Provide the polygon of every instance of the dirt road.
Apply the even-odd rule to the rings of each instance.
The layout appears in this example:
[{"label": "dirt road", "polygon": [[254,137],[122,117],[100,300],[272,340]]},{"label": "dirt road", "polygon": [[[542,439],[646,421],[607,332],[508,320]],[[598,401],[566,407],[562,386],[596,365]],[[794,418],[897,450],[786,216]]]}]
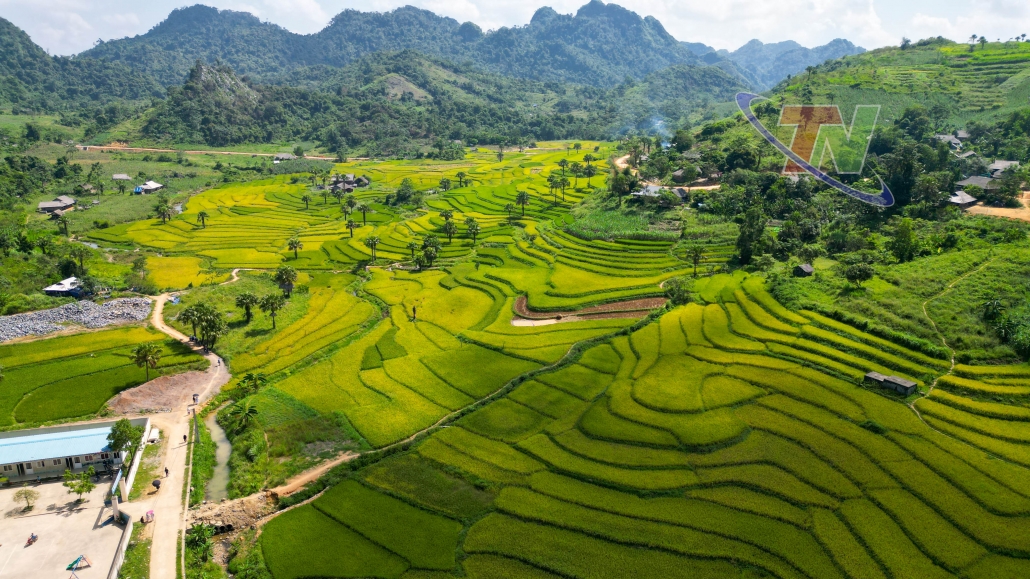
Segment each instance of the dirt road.
[{"label": "dirt road", "polygon": [[[104,145],[102,146],[82,146],[82,151],[102,151],[125,152],[144,152],[167,153],[202,154],[207,154],[224,155],[272,157],[279,153],[261,153],[230,151],[187,150],[131,147],[125,147]],[[304,158],[320,160],[335,161],[336,157],[315,156],[305,155]],[[362,160],[355,157],[353,160]]]},{"label": "dirt road", "polygon": [[[156,512],[152,530],[153,539],[150,568],[150,579],[175,579],[177,550],[179,531],[185,529],[183,494],[188,446],[182,442],[190,427],[191,400],[186,395],[170,412],[151,416],[152,424],[160,429],[167,442],[163,464],[170,470],[170,476],[162,480],[161,489],[142,502],[128,504],[126,510],[138,517],[150,510]],[[226,384],[231,377],[221,359],[212,352],[204,355],[211,363],[206,373],[195,372],[196,380],[183,386],[199,395],[202,403],[217,393],[222,385]],[[188,337],[167,325],[163,318],[163,306],[170,296],[166,293],[156,299],[150,323],[160,331],[184,343],[188,343]]]}]

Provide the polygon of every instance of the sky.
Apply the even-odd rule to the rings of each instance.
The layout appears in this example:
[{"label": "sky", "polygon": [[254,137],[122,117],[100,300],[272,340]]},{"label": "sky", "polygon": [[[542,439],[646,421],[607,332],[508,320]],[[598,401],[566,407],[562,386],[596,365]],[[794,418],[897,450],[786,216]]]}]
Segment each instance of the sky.
[{"label": "sky", "polygon": [[[676,39],[732,50],[755,38],[767,43],[792,39],[806,46],[817,46],[836,38],[845,38],[868,49],[898,43],[903,36],[914,40],[939,35],[963,42],[973,34],[1004,40],[1025,33],[1030,35],[1030,3],[1026,0],[621,0],[615,2],[642,15],[655,16]],[[366,11],[387,11],[409,4],[463,21],[473,21],[486,30],[528,23],[535,10],[548,5],[561,13],[573,13],[588,0],[201,0],[0,0],[0,15],[26,31],[36,43],[55,55],[70,55],[88,49],[99,39],[108,40],[142,34],[163,20],[173,8],[199,3],[223,9],[245,11],[297,33],[313,33],[323,28],[334,15],[348,8]]]}]

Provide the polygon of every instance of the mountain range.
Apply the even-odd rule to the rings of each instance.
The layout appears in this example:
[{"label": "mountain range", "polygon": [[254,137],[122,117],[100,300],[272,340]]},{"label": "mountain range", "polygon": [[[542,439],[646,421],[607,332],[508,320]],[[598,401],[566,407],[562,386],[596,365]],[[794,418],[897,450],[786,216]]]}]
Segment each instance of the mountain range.
[{"label": "mountain range", "polygon": [[164,87],[181,83],[196,60],[227,63],[240,73],[265,82],[279,82],[284,72],[315,65],[342,67],[370,53],[411,49],[458,63],[472,63],[487,71],[508,76],[610,88],[631,77],[639,78],[673,65],[716,66],[756,89],[767,89],[787,76],[829,59],[863,51],[844,39],[811,50],[792,42],[764,45],[756,40],[731,53],[678,41],[654,17],[642,17],[618,5],[592,0],[573,15],[563,15],[548,7],[540,8],[526,26],[504,27],[487,33],[473,22],[462,22],[409,6],[382,13],[347,10],[339,14],[320,32],[308,35],[297,34],[248,14],[199,5],[173,10],[168,18],[143,35],[101,43],[78,56],[122,63],[153,75]]}]

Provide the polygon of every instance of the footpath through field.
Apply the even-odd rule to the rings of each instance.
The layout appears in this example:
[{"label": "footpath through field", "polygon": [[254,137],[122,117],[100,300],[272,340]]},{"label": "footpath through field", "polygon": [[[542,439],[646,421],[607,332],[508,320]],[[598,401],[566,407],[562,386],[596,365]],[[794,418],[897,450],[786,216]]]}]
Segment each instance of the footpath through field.
[{"label": "footpath through field", "polygon": [[[175,579],[177,550],[180,532],[185,530],[183,494],[188,446],[182,442],[182,437],[188,434],[191,419],[190,404],[187,400],[167,413],[151,416],[152,424],[160,429],[167,442],[163,465],[169,469],[169,476],[163,479],[160,491],[149,493],[144,501],[132,504],[126,509],[138,517],[151,509],[155,512],[150,569],[150,579]],[[229,381],[230,375],[221,359],[212,352],[205,355],[211,365],[205,373],[197,373],[197,383],[191,388],[193,393],[200,394],[201,403],[217,393],[220,387]],[[163,308],[170,295],[164,294],[156,298],[151,320],[152,325],[160,331],[184,343],[189,343],[188,337],[166,324],[163,318]]]}]

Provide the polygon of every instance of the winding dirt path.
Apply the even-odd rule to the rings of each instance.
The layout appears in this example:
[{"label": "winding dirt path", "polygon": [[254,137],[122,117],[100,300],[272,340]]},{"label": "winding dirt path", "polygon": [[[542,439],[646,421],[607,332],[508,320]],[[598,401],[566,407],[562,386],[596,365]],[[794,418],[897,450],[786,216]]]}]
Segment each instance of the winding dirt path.
[{"label": "winding dirt path", "polygon": [[[146,500],[128,505],[127,509],[137,517],[150,510],[155,512],[152,534],[153,539],[150,566],[150,579],[176,579],[176,560],[181,531],[185,530],[186,505],[183,499],[183,487],[188,479],[187,458],[190,450],[187,444],[178,441],[190,432],[191,404],[187,396],[184,401],[168,413],[151,416],[152,424],[159,428],[167,441],[163,463],[169,470],[169,476],[163,479],[161,490],[152,494]],[[213,353],[203,353],[200,349],[190,344],[187,336],[166,324],[163,317],[163,309],[171,294],[163,294],[156,298],[150,321],[155,328],[173,338],[189,345],[210,361],[207,372],[195,373],[196,380],[186,384],[186,388],[199,395],[201,403],[213,397],[231,377],[222,359]]]}]

